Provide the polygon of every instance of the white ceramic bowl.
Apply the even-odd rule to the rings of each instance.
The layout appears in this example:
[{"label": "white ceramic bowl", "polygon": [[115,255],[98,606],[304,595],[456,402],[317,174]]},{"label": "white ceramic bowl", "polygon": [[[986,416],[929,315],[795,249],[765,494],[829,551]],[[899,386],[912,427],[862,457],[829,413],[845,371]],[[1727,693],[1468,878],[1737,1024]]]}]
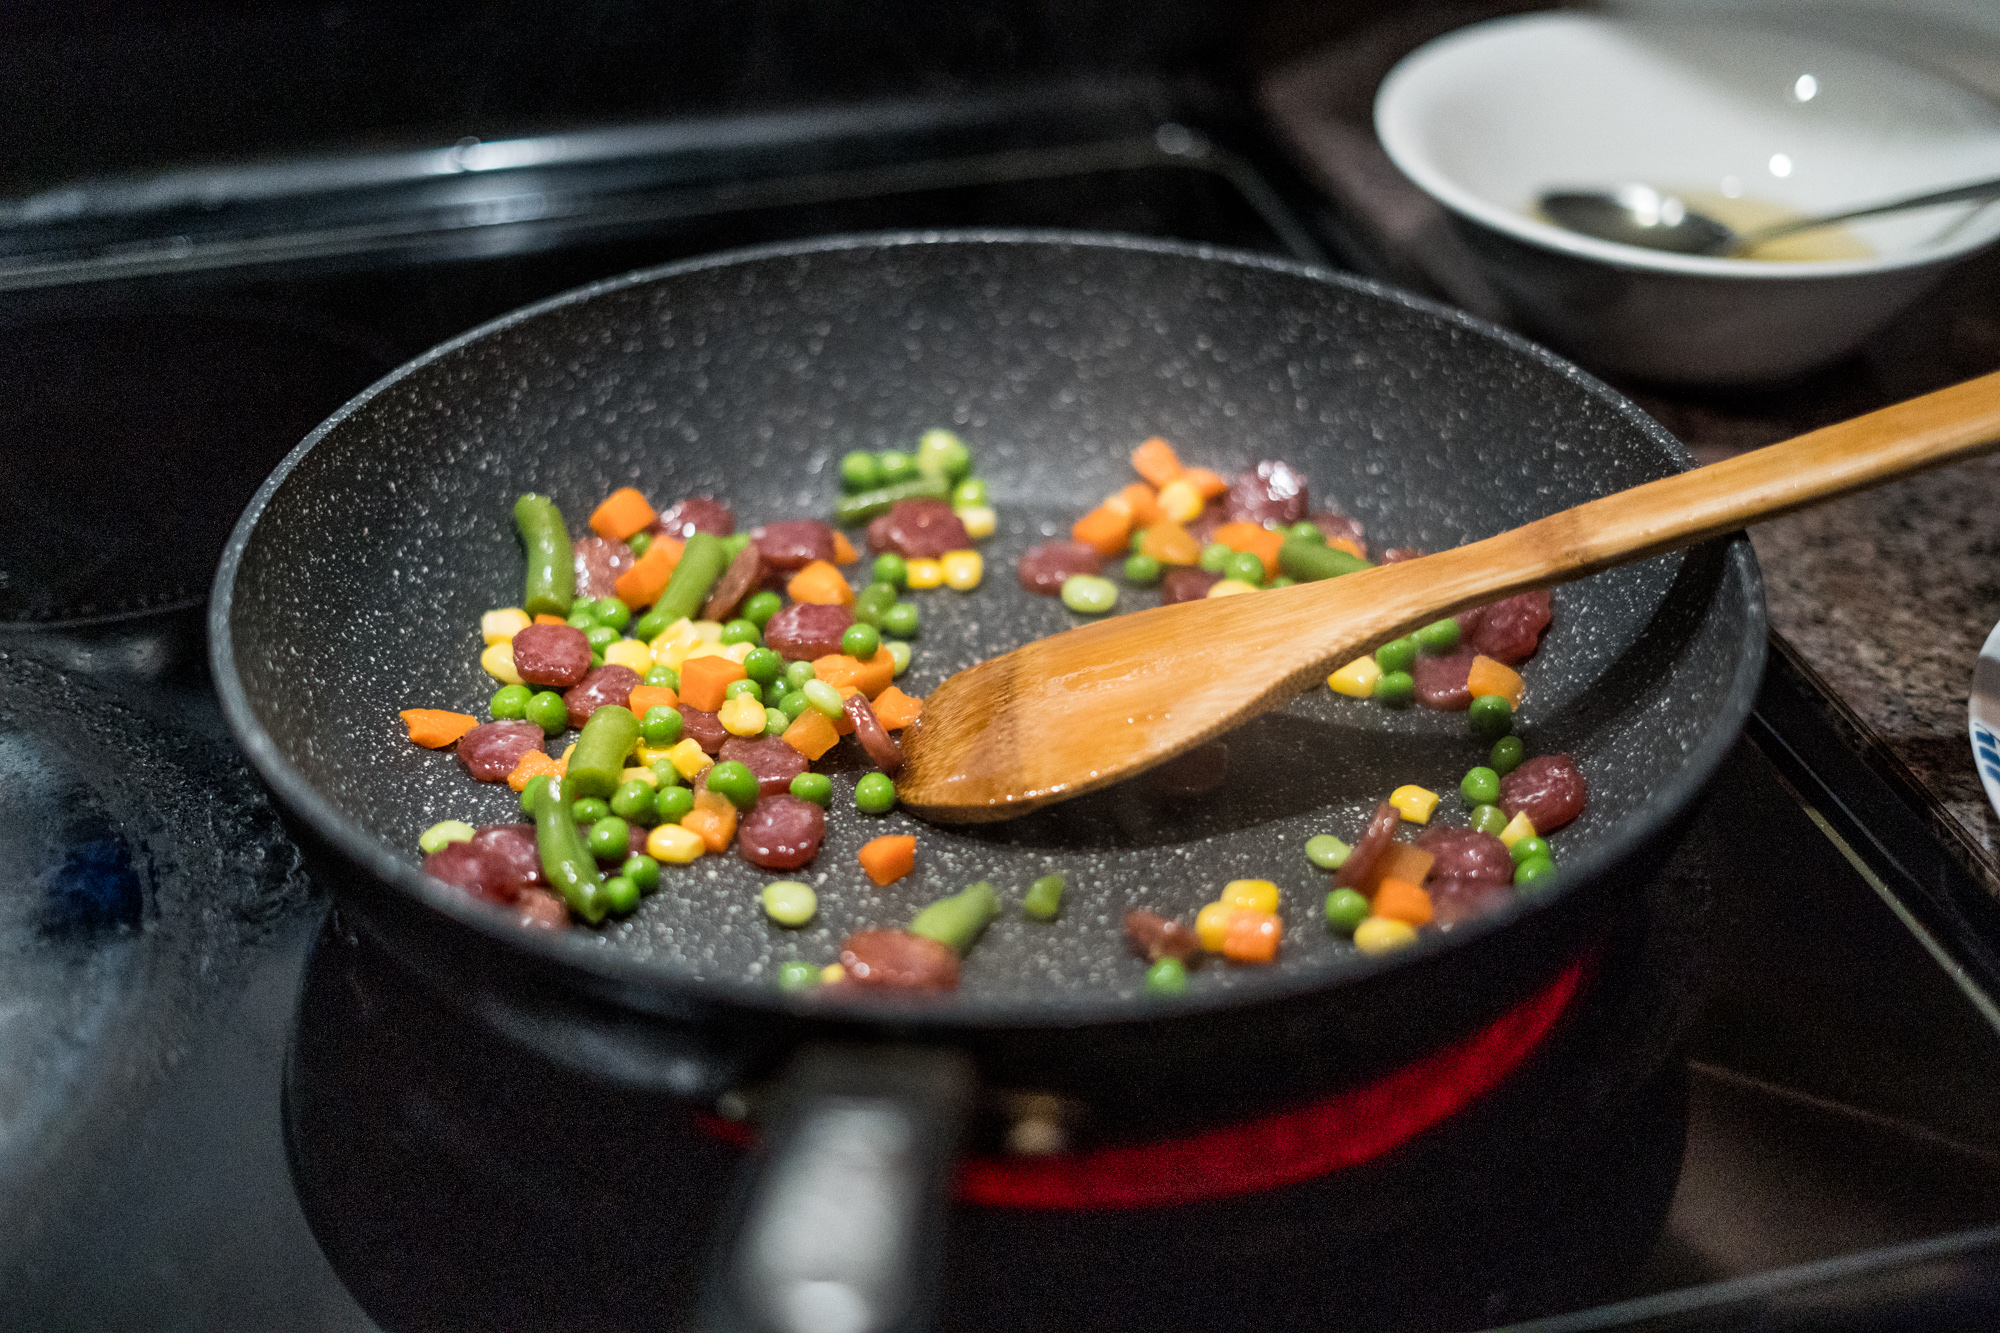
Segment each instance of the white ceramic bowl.
[{"label": "white ceramic bowl", "polygon": [[1675,255],[1586,238],[1534,217],[1534,200],[1549,188],[1606,188],[1626,182],[1754,199],[1806,214],[1823,213],[2000,175],[2000,108],[1942,75],[1877,54],[1725,16],[1668,20],[1553,13],[1491,21],[1439,38],[1399,62],[1378,91],[1374,120],[1384,148],[1402,171],[1443,205],[1522,325],[1584,363],[1610,372],[1683,383],[1757,383],[1784,379],[1847,353],[1939,279],[1947,265],[2000,237],[2000,205],[1952,205],[1848,224],[1875,251],[1872,258],[1787,263]]}]

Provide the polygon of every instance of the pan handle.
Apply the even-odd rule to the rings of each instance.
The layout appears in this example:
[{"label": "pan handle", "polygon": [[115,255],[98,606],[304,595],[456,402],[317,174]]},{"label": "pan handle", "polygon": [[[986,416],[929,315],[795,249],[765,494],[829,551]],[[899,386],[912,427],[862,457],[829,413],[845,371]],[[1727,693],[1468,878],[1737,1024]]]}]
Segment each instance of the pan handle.
[{"label": "pan handle", "polygon": [[764,1146],[739,1183],[735,1205],[726,1214],[701,1309],[701,1326],[709,1333],[918,1333],[934,1319],[952,1163],[974,1087],[973,1063],[960,1052],[933,1048],[815,1046],[800,1052],[785,1070],[761,1135]]}]

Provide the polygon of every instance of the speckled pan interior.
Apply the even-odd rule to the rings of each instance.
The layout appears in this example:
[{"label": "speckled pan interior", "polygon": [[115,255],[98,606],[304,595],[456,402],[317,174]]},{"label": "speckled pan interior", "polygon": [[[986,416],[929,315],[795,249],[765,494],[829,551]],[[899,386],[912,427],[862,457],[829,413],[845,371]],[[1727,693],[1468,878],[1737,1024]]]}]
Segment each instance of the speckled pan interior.
[{"label": "speckled pan interior", "polygon": [[[452,755],[410,746],[395,710],[426,705],[484,714],[493,683],[477,666],[479,613],[520,601],[522,563],[509,506],[526,489],[555,496],[575,531],[605,492],[632,483],[662,504],[694,492],[727,499],[740,525],[829,512],[844,451],[910,446],[925,427],[950,425],[970,443],[1001,516],[981,589],[916,593],[924,624],[905,688],[921,694],[967,663],[1076,623],[1056,600],[1027,595],[1012,577],[1015,559],[1130,478],[1129,449],[1152,433],[1225,475],[1262,458],[1287,458],[1308,475],[1314,499],[1360,518],[1373,546],[1449,547],[1689,465],[1681,446],[1616,394],[1529,344],[1380,288],[1281,262],[1111,239],[986,235],[834,241],[637,274],[502,320],[405,368],[350,406],[292,455],[246,514],[226,559],[215,602],[218,680],[246,748],[283,797],[386,876],[472,920],[482,912],[414,875],[417,833],[447,816],[482,823],[518,818],[512,791],[470,781]],[[1355,837],[1374,803],[1404,781],[1446,792],[1439,818],[1463,823],[1456,782],[1482,754],[1460,715],[1392,711],[1317,689],[1229,738],[1227,780],[1202,798],[1171,799],[1146,779],[1009,824],[953,830],[853,810],[859,755],[836,750],[830,833],[810,873],[822,906],[808,929],[784,931],[762,918],[756,891],[773,876],[729,855],[672,868],[635,915],[560,946],[615,953],[679,977],[765,986],[783,960],[831,961],[848,930],[905,923],[920,905],[982,877],[998,885],[1006,910],[968,960],[960,1003],[1022,1009],[1138,994],[1143,968],[1125,952],[1118,921],[1135,903],[1187,919],[1231,877],[1278,882],[1287,926],[1282,961],[1273,969],[1203,969],[1194,989],[1214,996],[1318,982],[1370,965],[1323,928],[1318,908],[1328,884],[1300,852],[1311,833]],[[1741,724],[1761,661],[1762,603],[1746,542],[1653,560],[1557,590],[1554,626],[1531,664],[1521,727],[1531,753],[1573,752],[1593,789],[1589,813],[1554,841],[1573,878],[1601,872],[1687,800]],[[854,859],[861,842],[888,831],[919,835],[918,870],[892,887],[873,889]],[[1067,906],[1053,925],[1022,920],[1017,904],[1030,879],[1066,870]],[[1153,605],[1157,592],[1127,588],[1125,607]],[[1503,929],[1511,914],[1458,930]]]}]

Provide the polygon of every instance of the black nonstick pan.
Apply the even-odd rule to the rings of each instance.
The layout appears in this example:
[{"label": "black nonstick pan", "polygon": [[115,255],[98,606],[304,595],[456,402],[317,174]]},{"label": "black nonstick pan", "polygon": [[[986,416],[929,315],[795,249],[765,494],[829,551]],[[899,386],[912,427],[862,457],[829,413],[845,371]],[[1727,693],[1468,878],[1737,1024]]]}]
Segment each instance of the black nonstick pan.
[{"label": "black nonstick pan", "polygon": [[[722,256],[611,280],[506,317],[414,361],[349,404],[290,455],[247,509],[225,555],[210,608],[214,676],[235,732],[318,864],[359,917],[466,1006],[567,1064],[700,1100],[753,1105],[772,1150],[708,1309],[713,1326],[798,1327],[794,1297],[871,1329],[922,1318],[921,1249],[957,1135],[1005,1136],[1007,1108],[1029,1093],[1104,1144],[1144,1143],[1360,1086],[1518,1010],[1578,964],[1655,858],[1743,722],[1762,665],[1763,619],[1755,562],[1740,537],[1560,587],[1520,724],[1531,753],[1573,753],[1592,785],[1589,812],[1555,839],[1563,875],[1555,889],[1383,959],[1364,959],[1320,922],[1325,883],[1299,850],[1313,832],[1355,837],[1376,802],[1405,781],[1450,791],[1480,753],[1460,715],[1393,711],[1315,691],[1231,736],[1201,782],[1137,781],[1009,824],[947,828],[852,809],[861,760],[836,761],[834,815],[813,871],[820,916],[802,932],[773,927],[755,904],[770,875],[728,855],[677,868],[629,920],[555,935],[528,932],[417,871],[416,835],[438,819],[516,820],[513,792],[471,783],[450,756],[409,746],[394,714],[413,705],[479,711],[493,683],[477,667],[479,614],[518,601],[522,564],[510,504],[524,490],[553,495],[579,532],[590,505],[616,486],[726,498],[740,524],[829,513],[844,451],[907,446],[928,426],[949,425],[971,444],[1001,516],[978,591],[922,593],[923,629],[905,689],[920,694],[972,661],[1074,623],[1059,603],[1018,587],[1014,560],[1129,479],[1128,450],[1153,433],[1220,472],[1283,457],[1381,546],[1450,547],[1691,464],[1672,437],[1602,384],[1514,336],[1389,290],[1283,261],[1119,238],[985,233],[829,240]],[[904,925],[920,904],[988,878],[1006,903],[948,998],[776,991],[781,961],[830,962],[850,929]],[[1230,878],[1278,882],[1287,931],[1276,967],[1202,969],[1184,998],[1148,997],[1119,925],[1135,904],[1187,919]],[[874,1182],[853,1232],[888,1239],[821,1256],[813,1274],[770,1260],[772,1238],[860,1178]],[[882,890],[858,873],[855,849],[884,831],[918,835],[918,872]],[[1067,871],[1066,908],[1053,925],[1023,920],[1017,901],[1032,878]]]}]

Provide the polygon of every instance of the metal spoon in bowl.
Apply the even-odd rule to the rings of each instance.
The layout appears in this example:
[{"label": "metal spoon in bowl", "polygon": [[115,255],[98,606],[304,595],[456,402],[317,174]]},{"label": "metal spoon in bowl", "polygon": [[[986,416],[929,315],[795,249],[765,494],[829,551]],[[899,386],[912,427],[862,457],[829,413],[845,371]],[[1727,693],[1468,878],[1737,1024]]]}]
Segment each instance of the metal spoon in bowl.
[{"label": "metal spoon in bowl", "polygon": [[1539,196],[1540,210],[1564,228],[1606,241],[1682,254],[1727,257],[1743,253],[1770,240],[1861,217],[1942,204],[2000,197],[2000,179],[1991,179],[1827,215],[1789,220],[1740,233],[1712,218],[1689,208],[1681,199],[1638,184],[1623,185],[1611,191],[1550,191]]}]

